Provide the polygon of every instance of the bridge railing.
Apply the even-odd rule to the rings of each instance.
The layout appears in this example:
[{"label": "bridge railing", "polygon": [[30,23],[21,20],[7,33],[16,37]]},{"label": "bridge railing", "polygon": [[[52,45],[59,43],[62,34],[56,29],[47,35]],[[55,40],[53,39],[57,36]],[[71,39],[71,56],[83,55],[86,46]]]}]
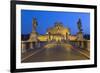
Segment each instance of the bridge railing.
[{"label": "bridge railing", "polygon": [[[42,47],[48,43],[46,42],[37,42],[36,44],[36,42],[22,41],[21,42],[21,52],[24,53],[31,49],[37,49]],[[72,45],[77,47],[78,48],[85,49],[89,51],[90,51],[90,41],[88,40],[85,40],[81,41],[75,41],[65,42],[68,43],[72,44]]]},{"label": "bridge railing", "polygon": [[86,50],[90,51],[90,40],[81,40],[83,41],[79,40],[81,41],[78,40],[76,41],[70,41],[70,42],[72,45],[82,49],[86,49]]},{"label": "bridge railing", "polygon": [[47,43],[45,42],[35,42],[25,41],[21,41],[21,52],[24,53],[31,49],[31,50],[34,49],[32,50],[40,48],[44,45]]}]

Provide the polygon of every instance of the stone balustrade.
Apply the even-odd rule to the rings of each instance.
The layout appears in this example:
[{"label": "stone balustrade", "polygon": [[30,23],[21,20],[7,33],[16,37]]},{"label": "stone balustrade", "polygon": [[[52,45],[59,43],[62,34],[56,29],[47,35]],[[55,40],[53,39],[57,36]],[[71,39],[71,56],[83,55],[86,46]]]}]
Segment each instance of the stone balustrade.
[{"label": "stone balustrade", "polygon": [[37,49],[43,47],[44,44],[45,46],[46,42],[38,42],[26,41],[21,41],[21,52],[24,53],[31,49],[32,50],[33,49]]},{"label": "stone balustrade", "polygon": [[71,44],[79,48],[85,49],[89,51],[90,51],[90,41],[88,40],[84,40],[80,41],[78,40],[76,41],[70,41]]},{"label": "stone balustrade", "polygon": [[[39,48],[46,44],[48,43],[46,42],[34,42],[26,41],[22,41],[21,44],[21,49],[22,53],[24,53],[28,51],[26,50]],[[85,40],[81,41],[75,41],[65,42],[68,43],[72,44],[72,45],[77,47],[78,48],[85,49],[89,51],[90,51],[90,41],[88,40]]]},{"label": "stone balustrade", "polygon": [[26,50],[33,49],[34,49],[35,45],[34,47],[35,43],[35,42],[23,41],[21,43],[21,47],[22,51],[20,52],[24,53],[28,51]]}]

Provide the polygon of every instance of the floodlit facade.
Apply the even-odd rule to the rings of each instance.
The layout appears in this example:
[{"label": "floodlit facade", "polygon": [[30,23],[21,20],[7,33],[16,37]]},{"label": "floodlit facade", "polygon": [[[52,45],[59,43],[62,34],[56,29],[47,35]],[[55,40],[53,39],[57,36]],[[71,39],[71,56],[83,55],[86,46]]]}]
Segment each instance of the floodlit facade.
[{"label": "floodlit facade", "polygon": [[47,29],[47,33],[44,35],[39,35],[38,38],[39,41],[51,41],[55,40],[56,41],[69,40],[76,40],[78,38],[76,36],[72,36],[70,33],[70,29],[66,27],[64,27],[62,23],[58,22],[56,22],[54,26],[55,27],[51,27]]}]

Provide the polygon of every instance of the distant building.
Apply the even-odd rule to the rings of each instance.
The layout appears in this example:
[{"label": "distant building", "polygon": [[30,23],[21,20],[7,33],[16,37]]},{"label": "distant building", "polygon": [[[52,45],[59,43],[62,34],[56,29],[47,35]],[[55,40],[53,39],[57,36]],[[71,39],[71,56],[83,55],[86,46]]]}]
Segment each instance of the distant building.
[{"label": "distant building", "polygon": [[54,27],[49,28],[47,29],[47,33],[44,35],[40,35],[38,36],[38,40],[43,41],[51,41],[55,40],[55,41],[68,40],[76,40],[77,38],[77,37],[70,34],[70,32],[69,28],[65,27],[67,28],[64,27],[62,23],[58,22],[56,22],[54,26]]}]

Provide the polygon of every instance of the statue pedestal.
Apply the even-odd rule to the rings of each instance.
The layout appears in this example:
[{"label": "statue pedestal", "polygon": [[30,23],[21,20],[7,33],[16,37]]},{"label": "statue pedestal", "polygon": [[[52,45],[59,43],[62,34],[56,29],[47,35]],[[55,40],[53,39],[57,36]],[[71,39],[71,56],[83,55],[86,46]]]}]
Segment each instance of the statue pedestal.
[{"label": "statue pedestal", "polygon": [[82,32],[78,32],[77,35],[77,40],[83,40],[83,36]]},{"label": "statue pedestal", "polygon": [[36,45],[33,43],[37,43],[38,40],[37,35],[37,34],[34,30],[30,35],[30,37],[28,41],[29,43],[30,41],[29,47],[30,45],[30,49],[34,49],[34,46],[32,45]]},{"label": "statue pedestal", "polygon": [[38,37],[37,39],[37,33],[36,32],[32,32],[29,39],[30,42],[37,42]]}]

